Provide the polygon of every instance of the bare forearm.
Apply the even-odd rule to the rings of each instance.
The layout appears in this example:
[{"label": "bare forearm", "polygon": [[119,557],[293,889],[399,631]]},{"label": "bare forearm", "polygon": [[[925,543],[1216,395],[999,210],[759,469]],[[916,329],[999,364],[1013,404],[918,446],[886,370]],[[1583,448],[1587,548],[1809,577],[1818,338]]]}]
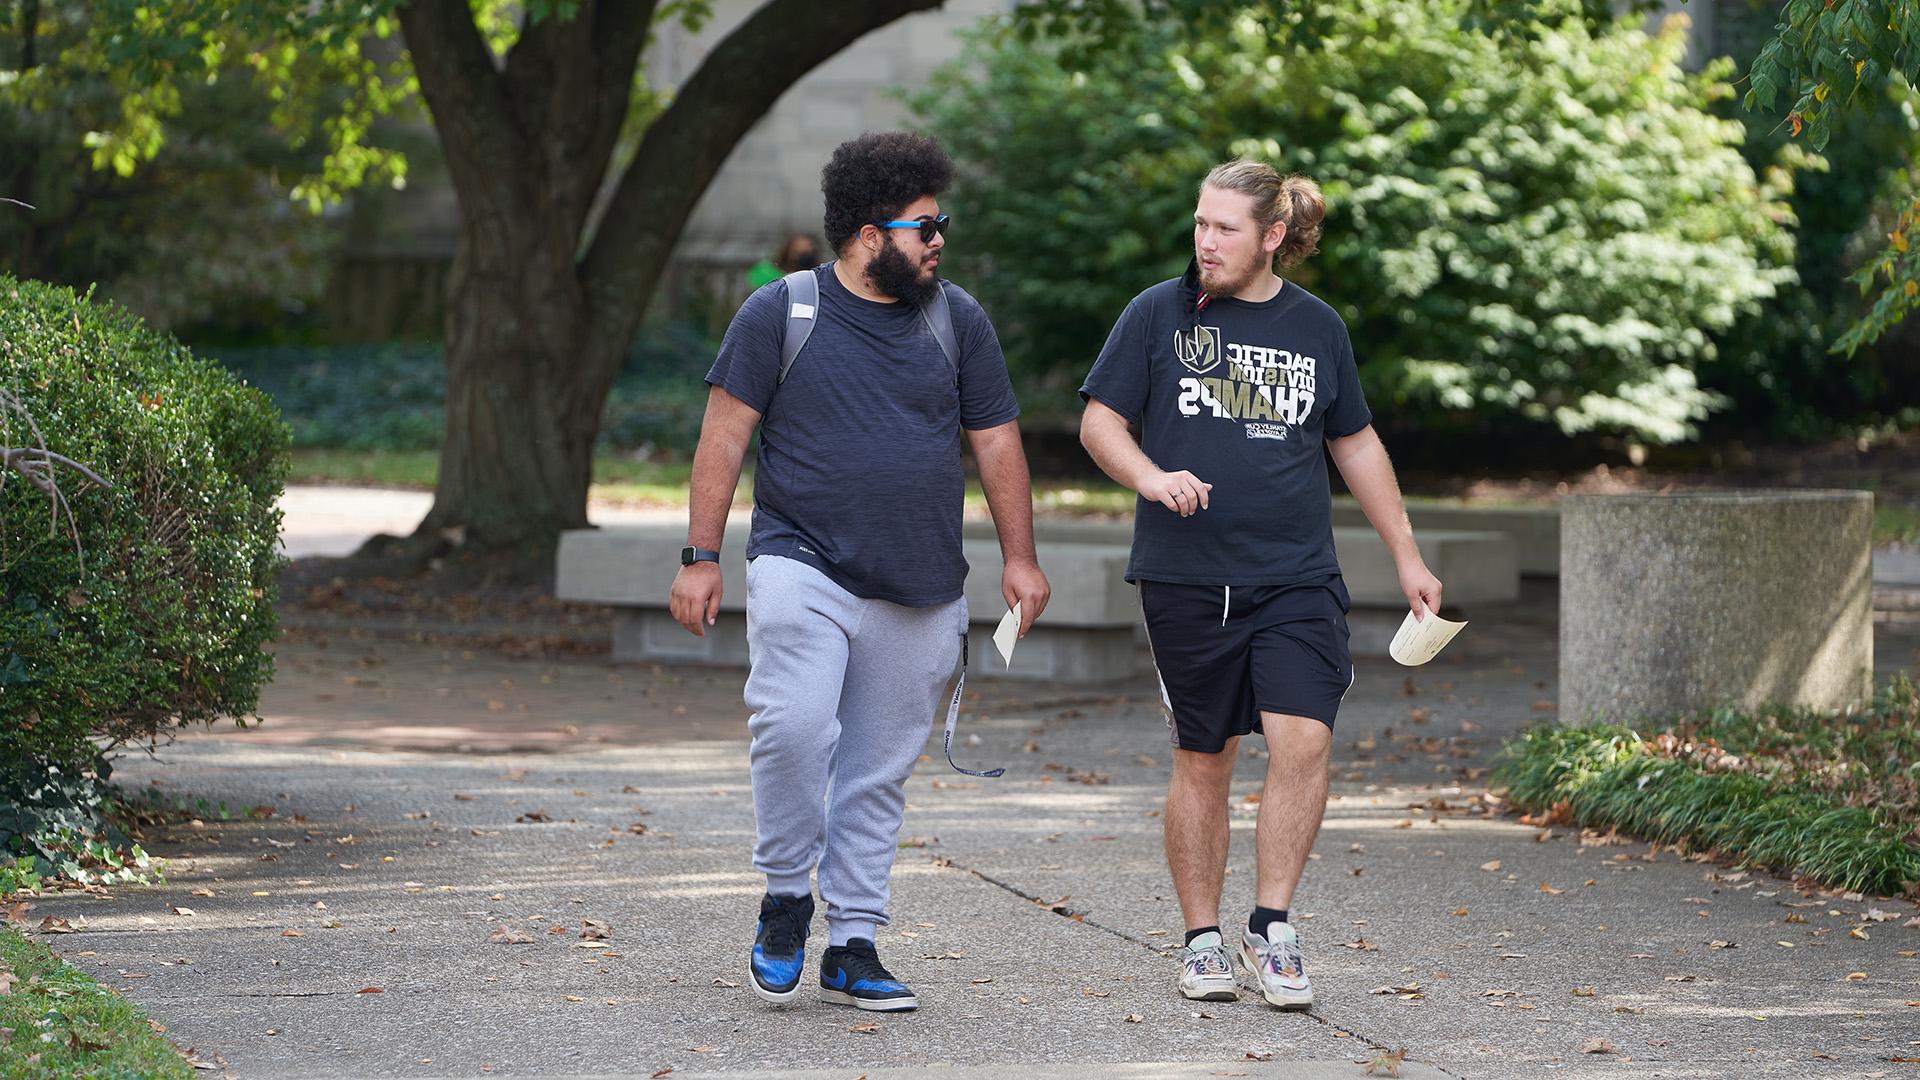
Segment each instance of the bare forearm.
[{"label": "bare forearm", "polygon": [[1006,430],[995,429],[991,436],[976,441],[973,448],[983,488],[996,528],[1004,563],[1035,562],[1036,558],[1032,528],[1032,496],[1029,470],[1017,429],[1009,423]]},{"label": "bare forearm", "polygon": [[1370,428],[1349,438],[1353,444],[1336,446],[1334,456],[1343,478],[1370,523],[1380,536],[1397,563],[1408,558],[1420,558],[1392,465],[1383,445]]},{"label": "bare forearm", "polygon": [[720,550],[727,520],[738,483],[746,446],[744,441],[716,431],[703,430],[695,455],[690,480],[688,541],[691,545],[712,550]]},{"label": "bare forearm", "polygon": [[1131,490],[1138,492],[1145,478],[1159,471],[1158,466],[1146,455],[1117,414],[1098,420],[1091,418],[1083,422],[1081,433],[1082,444],[1094,461],[1109,477]]}]

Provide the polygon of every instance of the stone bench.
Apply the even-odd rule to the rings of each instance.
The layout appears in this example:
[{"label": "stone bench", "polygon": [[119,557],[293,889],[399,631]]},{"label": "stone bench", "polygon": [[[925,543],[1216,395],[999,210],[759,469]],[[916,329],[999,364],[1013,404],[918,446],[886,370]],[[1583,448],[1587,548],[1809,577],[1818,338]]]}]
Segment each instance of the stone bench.
[{"label": "stone bench", "polygon": [[[1505,533],[1513,540],[1519,572],[1525,576],[1557,578],[1560,572],[1560,514],[1558,508],[1547,506],[1494,507],[1415,501],[1408,502],[1407,511],[1417,537],[1426,530]],[[1337,527],[1369,527],[1364,514],[1352,498],[1344,497],[1333,500],[1333,524]],[[1451,590],[1452,580],[1439,574]]]},{"label": "stone bench", "polygon": [[[1047,521],[1036,526],[1036,546],[1053,592],[1047,611],[1016,649],[1013,667],[1008,671],[989,639],[1005,608],[999,591],[1002,564],[991,522],[969,521],[962,536],[970,571],[965,589],[973,624],[970,674],[1070,681],[1101,681],[1128,678],[1136,672],[1139,616],[1134,589],[1123,580],[1132,535],[1129,522]],[[744,515],[731,518],[721,563],[726,583],[719,619],[701,638],[690,634],[671,617],[666,604],[686,532],[681,525],[631,526],[569,531],[562,535],[557,562],[556,594],[560,599],[615,605],[613,656],[622,661],[648,660],[742,665],[746,664]],[[1437,531],[1416,536],[1425,560],[1446,584],[1448,608],[1513,601],[1519,590],[1513,540],[1505,534]],[[1335,529],[1336,541],[1354,608],[1350,621],[1355,652],[1382,655],[1405,609],[1391,560],[1372,529]]]}]

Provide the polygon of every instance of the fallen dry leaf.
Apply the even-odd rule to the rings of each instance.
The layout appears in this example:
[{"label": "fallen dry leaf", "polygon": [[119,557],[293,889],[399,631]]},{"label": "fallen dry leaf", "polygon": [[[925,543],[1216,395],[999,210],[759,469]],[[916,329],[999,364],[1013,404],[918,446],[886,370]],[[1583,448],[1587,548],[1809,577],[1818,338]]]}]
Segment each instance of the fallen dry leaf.
[{"label": "fallen dry leaf", "polygon": [[737,988],[742,984],[715,977],[713,983],[715,986],[723,988]]},{"label": "fallen dry leaf", "polygon": [[584,918],[582,922],[581,937],[583,941],[598,941],[610,939],[612,931],[610,924],[598,919]]},{"label": "fallen dry leaf", "polygon": [[1367,1065],[1365,1071],[1365,1075],[1383,1075],[1389,1077],[1400,1077],[1400,1065],[1405,1061],[1408,1051],[1406,1047],[1402,1047],[1392,1052],[1378,1052]]},{"label": "fallen dry leaf", "polygon": [[1571,994],[1576,997],[1591,998],[1595,996],[1595,990],[1591,987],[1574,987]]},{"label": "fallen dry leaf", "polygon": [[66,934],[75,932],[75,928],[65,919],[48,915],[39,925],[38,929],[41,934]]},{"label": "fallen dry leaf", "polygon": [[191,908],[179,906],[173,906],[171,910],[175,915],[179,916],[190,917],[195,916],[195,911]]},{"label": "fallen dry leaf", "polygon": [[874,1022],[868,1022],[851,1025],[846,1029],[853,1033],[872,1034],[877,1032],[879,1026]]},{"label": "fallen dry leaf", "polygon": [[1480,870],[1490,872],[1496,872],[1500,870],[1502,865],[1501,860],[1494,860],[1481,864]]},{"label": "fallen dry leaf", "polygon": [[1585,1054],[1611,1054],[1615,1052],[1615,1046],[1603,1038],[1593,1037],[1584,1041],[1581,1047],[1581,1052]]},{"label": "fallen dry leaf", "polygon": [[515,928],[506,926],[498,926],[490,933],[488,939],[489,943],[506,944],[520,944],[531,943],[535,941],[533,937]]},{"label": "fallen dry leaf", "polygon": [[372,986],[371,985],[362,988],[355,993],[360,994],[373,994],[384,993],[384,989],[379,986]]},{"label": "fallen dry leaf", "polygon": [[1548,882],[1542,881],[1539,885],[1539,891],[1544,894],[1557,895],[1564,893],[1565,890],[1553,887]]},{"label": "fallen dry leaf", "polygon": [[1468,908],[1462,906],[1455,909],[1451,914],[1455,917],[1466,917],[1469,913]]},{"label": "fallen dry leaf", "polygon": [[1124,1018],[1124,1022],[1135,1024],[1142,1023],[1144,1018],[1141,1014],[1133,1013],[1129,1013]]},{"label": "fallen dry leaf", "polygon": [[282,931],[280,936],[287,938],[296,938],[304,936],[304,932],[297,929],[286,929]]},{"label": "fallen dry leaf", "polygon": [[667,1066],[650,1074],[651,1080],[657,1080],[670,1074],[674,1071],[674,1066]]}]

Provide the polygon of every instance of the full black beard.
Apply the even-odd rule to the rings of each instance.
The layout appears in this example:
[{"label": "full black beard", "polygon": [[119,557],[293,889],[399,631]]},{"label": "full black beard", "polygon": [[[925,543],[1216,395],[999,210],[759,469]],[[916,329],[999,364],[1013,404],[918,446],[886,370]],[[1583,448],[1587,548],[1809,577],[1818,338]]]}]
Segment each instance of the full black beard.
[{"label": "full black beard", "polygon": [[882,294],[922,307],[931,300],[940,285],[937,274],[921,278],[921,267],[913,263],[888,237],[887,245],[867,264],[866,275]]}]

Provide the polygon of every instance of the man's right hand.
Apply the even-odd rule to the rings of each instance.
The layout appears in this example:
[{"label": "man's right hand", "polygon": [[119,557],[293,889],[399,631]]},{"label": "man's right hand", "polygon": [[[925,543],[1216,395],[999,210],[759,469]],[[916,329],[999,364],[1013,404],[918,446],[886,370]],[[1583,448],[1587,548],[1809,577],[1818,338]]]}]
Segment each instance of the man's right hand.
[{"label": "man's right hand", "polygon": [[722,572],[717,562],[701,561],[684,566],[678,571],[670,592],[670,610],[675,620],[696,636],[704,636],[706,626],[713,625],[719,611],[724,589]]},{"label": "man's right hand", "polygon": [[1137,490],[1140,495],[1151,501],[1157,502],[1185,517],[1207,508],[1211,484],[1204,483],[1190,472],[1182,470],[1174,472],[1157,471],[1149,475]]}]

